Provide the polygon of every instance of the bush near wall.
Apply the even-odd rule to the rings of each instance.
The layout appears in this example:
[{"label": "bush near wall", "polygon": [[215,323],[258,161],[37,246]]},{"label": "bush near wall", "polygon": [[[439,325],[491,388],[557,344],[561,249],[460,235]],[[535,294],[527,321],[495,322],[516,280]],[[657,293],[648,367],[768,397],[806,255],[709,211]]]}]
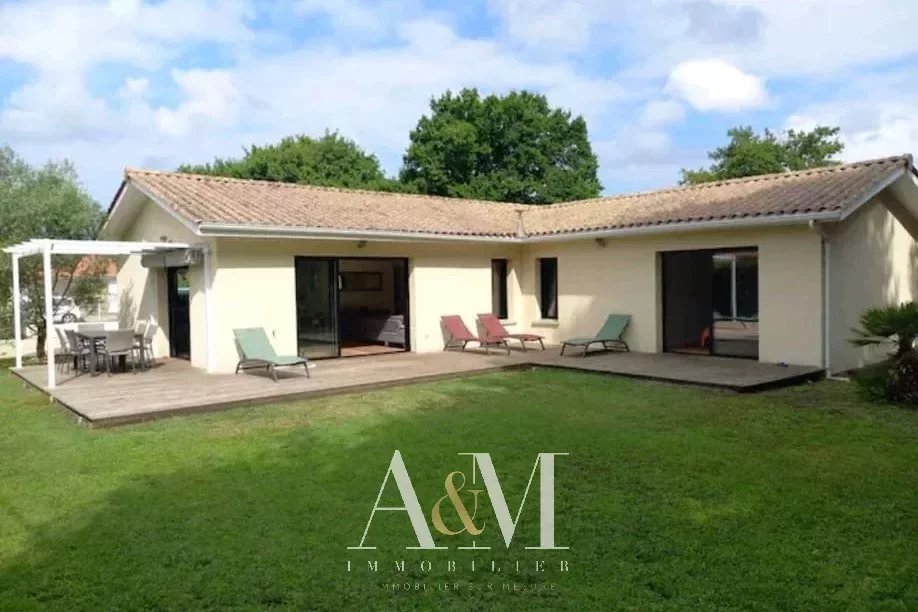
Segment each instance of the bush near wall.
[{"label": "bush near wall", "polygon": [[867,309],[860,317],[860,328],[852,330],[856,336],[849,341],[860,347],[894,345],[895,350],[886,361],[866,367],[851,374],[863,395],[870,399],[918,406],[918,355],[914,347],[918,338],[918,302],[905,302],[897,305]]},{"label": "bush near wall", "polygon": [[0,339],[9,339],[13,337],[13,312],[10,304],[0,304]]},{"label": "bush near wall", "polygon": [[851,373],[851,378],[857,385],[860,395],[866,399],[879,402],[888,402],[918,407],[918,352],[911,351],[899,359],[892,359],[862,368]]}]

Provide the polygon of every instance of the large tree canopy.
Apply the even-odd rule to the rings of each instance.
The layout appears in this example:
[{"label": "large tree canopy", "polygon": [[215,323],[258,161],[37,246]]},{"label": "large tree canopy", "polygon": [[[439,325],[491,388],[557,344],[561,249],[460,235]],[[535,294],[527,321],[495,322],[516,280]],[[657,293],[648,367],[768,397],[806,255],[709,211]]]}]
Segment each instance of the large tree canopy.
[{"label": "large tree canopy", "polygon": [[[0,148],[0,244],[5,246],[34,238],[75,239],[94,239],[103,217],[101,209],[82,187],[70,162],[50,162],[40,168],[31,167],[8,148]],[[80,277],[74,277],[74,272],[82,257],[54,256],[54,287],[63,287],[58,294],[72,297],[78,302],[85,302],[99,295],[104,285],[98,274],[105,266],[106,261],[90,265],[82,264]],[[38,356],[43,357],[45,334],[44,299],[40,257],[31,256],[20,260],[20,284],[24,296],[23,313],[26,325],[38,334]],[[3,323],[0,328],[7,328],[12,324],[11,304],[11,257],[5,256],[0,258],[0,309],[3,313]]]},{"label": "large tree canopy", "polygon": [[755,133],[751,127],[735,127],[726,132],[730,142],[707,155],[714,162],[709,168],[695,170],[683,169],[681,183],[693,184],[765,174],[800,170],[831,165],[839,163],[837,156],[845,147],[838,138],[839,127],[819,126],[810,131],[789,130],[778,135],[766,129],[762,135]]},{"label": "large tree canopy", "polygon": [[396,187],[395,182],[386,178],[376,157],[363,151],[355,142],[341,136],[336,132],[327,132],[324,136],[318,139],[303,135],[283,138],[279,143],[262,146],[252,146],[244,150],[244,156],[239,159],[215,159],[213,163],[201,165],[181,165],[178,171],[231,177],[339,187],[391,190]]},{"label": "large tree canopy", "polygon": [[598,196],[601,188],[597,175],[598,163],[589,143],[586,124],[581,116],[573,117],[569,111],[550,108],[544,96],[523,91],[501,96],[492,95],[482,98],[476,89],[464,89],[456,95],[448,91],[438,99],[431,100],[431,116],[423,116],[410,134],[410,142],[399,177],[408,189],[426,194],[539,204],[580,199]]}]

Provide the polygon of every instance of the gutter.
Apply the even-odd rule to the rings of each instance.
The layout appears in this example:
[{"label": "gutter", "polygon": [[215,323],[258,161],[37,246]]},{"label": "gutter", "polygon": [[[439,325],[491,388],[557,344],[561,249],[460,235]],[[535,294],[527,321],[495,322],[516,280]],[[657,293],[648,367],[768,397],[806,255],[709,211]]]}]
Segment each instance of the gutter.
[{"label": "gutter", "polygon": [[238,224],[201,223],[197,228],[197,233],[203,236],[243,238],[300,238],[334,240],[363,240],[409,242],[441,242],[445,241],[491,243],[517,243],[525,241],[517,237],[505,235],[488,236],[482,235],[444,234],[425,232],[407,232],[372,230],[356,230],[307,227],[286,227]]},{"label": "gutter", "polygon": [[373,240],[381,242],[486,242],[512,244],[523,242],[520,238],[512,236],[480,236],[468,234],[439,234],[428,232],[394,232],[378,230],[362,230],[332,229],[321,227],[280,227],[269,225],[249,225],[230,223],[201,223],[198,227],[198,233],[203,236],[213,236],[219,238],[307,238],[311,240]]},{"label": "gutter", "polygon": [[840,221],[841,211],[801,214],[767,216],[664,224],[612,229],[585,231],[577,231],[539,235],[529,235],[521,241],[531,243],[603,238],[626,236],[720,229],[734,229],[802,224],[817,222],[831,222]]},{"label": "gutter", "polygon": [[203,223],[197,226],[197,233],[203,236],[244,238],[300,238],[334,240],[351,240],[447,242],[519,244],[581,240],[612,237],[721,229],[762,227],[840,221],[841,211],[802,214],[780,215],[654,225],[586,231],[567,232],[539,235],[495,236],[366,230],[331,230],[327,228],[303,227],[285,227],[237,224]]},{"label": "gutter", "polygon": [[822,298],[821,327],[823,339],[823,356],[822,363],[826,378],[832,378],[830,359],[831,347],[830,343],[831,321],[830,305],[831,293],[830,289],[831,269],[831,250],[830,237],[823,226],[811,221],[809,225],[810,229],[819,233],[821,240],[822,286]]}]

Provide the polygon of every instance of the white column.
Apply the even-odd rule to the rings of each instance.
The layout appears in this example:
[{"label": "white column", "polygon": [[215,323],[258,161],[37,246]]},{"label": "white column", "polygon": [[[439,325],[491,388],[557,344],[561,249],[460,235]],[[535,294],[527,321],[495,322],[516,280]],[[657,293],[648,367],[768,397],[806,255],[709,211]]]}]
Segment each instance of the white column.
[{"label": "white column", "polygon": [[214,326],[215,328],[212,289],[212,258],[211,247],[209,246],[204,249],[203,256],[203,264],[204,286],[206,338],[206,366],[208,372],[214,372],[216,368]]},{"label": "white column", "polygon": [[43,246],[43,275],[46,329],[46,336],[45,345],[47,361],[47,388],[52,389],[56,386],[55,354],[52,342],[54,334],[53,315],[52,277],[51,258],[51,241],[46,241]]},{"label": "white column", "polygon": [[21,369],[23,352],[22,348],[21,309],[21,302],[20,279],[19,269],[20,255],[13,253],[12,258],[13,307],[14,326],[15,362],[16,369]]}]

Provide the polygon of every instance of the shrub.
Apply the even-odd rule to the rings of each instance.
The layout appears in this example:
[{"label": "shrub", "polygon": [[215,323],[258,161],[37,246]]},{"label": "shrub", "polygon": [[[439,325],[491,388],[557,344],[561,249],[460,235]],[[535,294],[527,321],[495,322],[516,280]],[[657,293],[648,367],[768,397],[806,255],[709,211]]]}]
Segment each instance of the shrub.
[{"label": "shrub", "polygon": [[879,402],[889,402],[918,407],[918,352],[910,351],[898,359],[890,359],[883,362],[867,366],[851,373],[851,378],[856,385],[860,396],[868,400]]},{"label": "shrub", "polygon": [[895,342],[896,348],[894,355],[897,360],[912,350],[915,340],[918,335],[918,303],[912,302],[905,302],[896,306],[869,309],[862,314],[860,318],[861,328],[852,330],[857,336],[849,341],[858,346],[882,345],[891,342]]},{"label": "shrub", "polygon": [[902,404],[907,404],[913,406],[918,406],[918,353],[910,351],[904,355],[889,369],[887,381],[887,394],[890,400]]},{"label": "shrub", "polygon": [[852,381],[856,383],[859,394],[864,398],[871,401],[892,401],[889,391],[889,384],[890,374],[895,363],[894,360],[888,360],[883,362],[870,365],[854,371],[851,374]]}]

